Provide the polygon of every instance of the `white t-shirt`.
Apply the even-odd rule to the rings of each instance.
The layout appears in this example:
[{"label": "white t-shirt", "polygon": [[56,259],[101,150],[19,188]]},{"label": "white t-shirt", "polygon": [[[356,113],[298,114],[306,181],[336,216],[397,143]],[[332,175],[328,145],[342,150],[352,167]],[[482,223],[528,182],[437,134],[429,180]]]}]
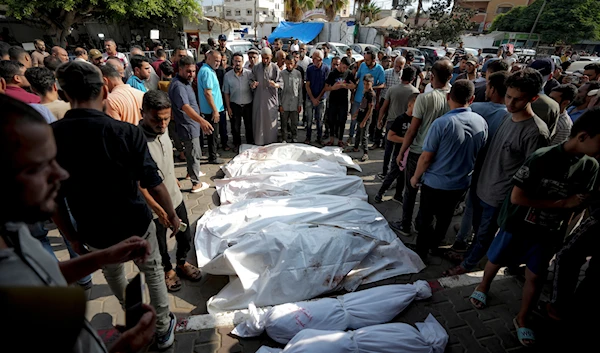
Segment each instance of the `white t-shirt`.
[{"label": "white t-shirt", "polygon": [[389,48],[388,46],[385,50],[385,52],[387,56],[391,56],[392,54],[392,50],[391,45]]},{"label": "white t-shirt", "polygon": [[292,44],[290,47],[290,52],[299,51],[299,45],[297,44]]}]

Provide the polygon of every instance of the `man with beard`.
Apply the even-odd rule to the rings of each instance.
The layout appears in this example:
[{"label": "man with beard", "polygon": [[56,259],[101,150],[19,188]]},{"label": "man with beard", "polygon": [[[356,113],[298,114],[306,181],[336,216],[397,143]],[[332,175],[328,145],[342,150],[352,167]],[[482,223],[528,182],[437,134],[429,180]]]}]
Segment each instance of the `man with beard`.
[{"label": "man with beard", "polygon": [[305,44],[300,44],[299,53],[299,57],[298,66],[301,67],[305,73],[308,67],[312,62],[310,58],[306,55],[307,53],[307,49]]},{"label": "man with beard", "polygon": [[[251,49],[247,51],[248,58],[248,62],[245,63],[243,68],[252,71],[253,67],[259,63],[259,57],[260,53],[255,49]],[[233,62],[233,57],[232,60]]]},{"label": "man with beard", "polygon": [[[223,101],[220,87],[216,72],[215,70],[220,66],[222,56],[221,52],[214,50],[206,53],[205,65],[202,66],[198,74],[198,92],[200,107],[200,111],[206,120],[212,124],[213,130],[218,128],[221,117],[220,112],[224,111]],[[222,162],[217,156],[217,139],[216,134],[209,134],[207,138],[208,140],[208,151],[209,155],[208,163],[213,164],[221,164]]]},{"label": "man with beard", "polygon": [[227,40],[227,36],[221,33],[218,37],[218,41],[219,45],[218,46],[218,50],[221,54],[222,56],[226,56],[227,58],[227,65],[231,65],[232,64],[231,60],[233,55],[232,51],[226,47]]},{"label": "man with beard", "polygon": [[251,87],[250,89],[252,71],[242,67],[243,65],[243,56],[240,52],[233,54],[233,69],[225,74],[223,89],[224,97],[230,121],[234,147],[234,151],[238,154],[241,143],[241,126],[242,118],[244,121],[246,141],[249,145],[254,143],[252,129],[252,101],[253,97]]},{"label": "man with beard", "polygon": [[261,52],[262,61],[252,69],[251,87],[254,91],[253,116],[253,127],[254,141],[256,145],[266,145],[272,143],[277,142],[277,123],[279,102],[278,97],[278,89],[283,88],[283,82],[280,71],[275,63],[271,62],[273,56],[270,48],[263,48]]},{"label": "man with beard", "polygon": [[33,67],[44,66],[44,58],[50,55],[49,53],[45,51],[45,44],[43,40],[39,39],[35,39],[34,41],[35,51],[31,53],[32,63]]},{"label": "man with beard", "polygon": [[589,103],[595,95],[589,95],[588,92],[595,90],[600,89],[600,82],[593,81],[585,84],[579,87],[577,95],[573,101],[570,108],[567,109],[567,113],[568,113],[572,121],[575,122],[581,115],[587,111]]}]

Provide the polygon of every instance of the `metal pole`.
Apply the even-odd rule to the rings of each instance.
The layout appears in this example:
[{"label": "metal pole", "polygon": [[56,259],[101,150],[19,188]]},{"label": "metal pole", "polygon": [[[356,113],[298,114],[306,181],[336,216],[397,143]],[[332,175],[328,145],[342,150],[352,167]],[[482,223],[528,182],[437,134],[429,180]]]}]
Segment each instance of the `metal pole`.
[{"label": "metal pole", "polygon": [[[531,37],[535,30],[535,29],[547,2],[547,0],[544,0],[544,1],[537,16],[529,34],[528,39],[526,45],[528,48],[531,40]],[[538,44],[540,40],[538,37]]]},{"label": "metal pole", "polygon": [[257,41],[258,39],[260,44],[260,40],[258,37],[257,28],[257,4],[258,0],[255,0],[254,3],[254,22],[255,38]]}]

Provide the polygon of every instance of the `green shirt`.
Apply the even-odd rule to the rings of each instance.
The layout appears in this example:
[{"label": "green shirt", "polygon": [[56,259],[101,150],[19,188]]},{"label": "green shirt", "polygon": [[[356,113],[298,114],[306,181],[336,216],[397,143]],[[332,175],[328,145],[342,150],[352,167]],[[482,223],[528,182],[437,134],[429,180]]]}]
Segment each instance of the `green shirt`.
[{"label": "green shirt", "polygon": [[430,92],[418,96],[415,102],[413,113],[413,117],[422,120],[421,124],[413,141],[410,147],[410,152],[420,154],[422,153],[422,149],[425,138],[433,121],[438,118],[447,113],[450,109],[448,105],[446,96],[449,92],[449,88],[445,89],[436,89]]},{"label": "green shirt", "polygon": [[[594,158],[587,156],[579,157],[565,152],[562,144],[554,146],[541,148],[533,152],[513,177],[513,184],[524,190],[528,198],[534,200],[561,200],[576,194],[587,194],[592,191],[599,167],[597,162]],[[510,191],[501,207],[498,219],[498,223],[501,228],[512,233],[531,234],[535,235],[559,230],[563,223],[568,220],[571,211],[567,209],[539,209],[515,205],[510,202]]]}]

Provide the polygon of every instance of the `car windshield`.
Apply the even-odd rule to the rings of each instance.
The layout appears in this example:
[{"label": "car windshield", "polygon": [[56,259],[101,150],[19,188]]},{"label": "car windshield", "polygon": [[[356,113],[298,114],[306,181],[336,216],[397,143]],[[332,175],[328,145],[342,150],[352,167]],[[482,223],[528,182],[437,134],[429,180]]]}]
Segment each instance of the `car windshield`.
[{"label": "car windshield", "polygon": [[[341,44],[343,45],[336,45],[336,47],[338,50],[340,55],[344,55],[345,54],[347,49],[350,48],[349,46],[345,45]],[[360,54],[353,49],[351,49],[353,55],[357,55]]]},{"label": "car windshield", "polygon": [[243,43],[238,44],[231,44],[231,50],[233,53],[240,52],[244,54],[246,54],[248,50],[252,49],[254,47],[252,44],[248,43]]},{"label": "car windshield", "polygon": [[487,54],[496,54],[498,53],[498,49],[496,48],[484,48],[483,50],[482,48],[482,53]]}]

